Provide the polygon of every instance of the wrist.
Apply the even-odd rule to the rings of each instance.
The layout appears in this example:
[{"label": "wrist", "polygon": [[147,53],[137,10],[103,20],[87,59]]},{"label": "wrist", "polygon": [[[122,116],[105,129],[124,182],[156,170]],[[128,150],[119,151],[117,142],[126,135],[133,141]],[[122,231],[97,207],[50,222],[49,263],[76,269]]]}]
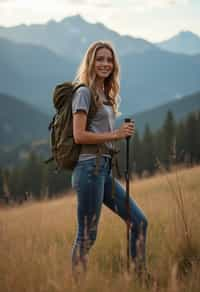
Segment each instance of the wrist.
[{"label": "wrist", "polygon": [[118,140],[119,139],[118,135],[118,131],[116,130],[115,130],[111,133],[113,134],[113,138],[114,140]]}]

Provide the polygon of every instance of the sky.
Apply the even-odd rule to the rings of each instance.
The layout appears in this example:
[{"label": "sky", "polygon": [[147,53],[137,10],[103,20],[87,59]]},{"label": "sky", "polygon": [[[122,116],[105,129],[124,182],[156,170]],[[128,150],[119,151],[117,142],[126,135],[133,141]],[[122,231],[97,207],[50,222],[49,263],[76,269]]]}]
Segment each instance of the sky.
[{"label": "sky", "polygon": [[134,37],[142,38],[154,42],[158,42],[169,38],[181,31],[190,30],[200,36],[200,0],[0,0],[0,26],[13,26],[21,24],[44,23],[52,19],[59,21],[68,16],[79,14],[87,21],[92,23],[101,22],[109,28],[118,32],[123,35],[130,35]]}]

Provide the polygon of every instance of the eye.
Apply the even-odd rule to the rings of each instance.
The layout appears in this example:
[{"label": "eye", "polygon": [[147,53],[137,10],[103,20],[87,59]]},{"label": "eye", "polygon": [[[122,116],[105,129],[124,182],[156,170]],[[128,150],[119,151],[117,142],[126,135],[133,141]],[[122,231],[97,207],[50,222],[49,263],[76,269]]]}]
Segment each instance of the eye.
[{"label": "eye", "polygon": [[109,63],[113,63],[113,58],[108,58],[107,61]]},{"label": "eye", "polygon": [[104,59],[104,57],[98,57],[97,56],[96,61],[103,61]]},{"label": "eye", "polygon": [[103,62],[103,61],[107,61],[107,63],[113,63],[113,58],[112,57],[108,58],[110,57],[106,58],[102,57],[104,56],[100,56],[96,58],[96,61]]}]

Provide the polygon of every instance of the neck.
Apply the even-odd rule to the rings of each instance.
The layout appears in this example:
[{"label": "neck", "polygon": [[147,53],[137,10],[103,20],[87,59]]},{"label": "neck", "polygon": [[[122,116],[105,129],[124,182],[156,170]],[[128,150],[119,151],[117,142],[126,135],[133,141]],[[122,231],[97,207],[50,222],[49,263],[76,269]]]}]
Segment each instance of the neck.
[{"label": "neck", "polygon": [[100,79],[96,80],[96,86],[98,91],[104,91],[104,79]]}]

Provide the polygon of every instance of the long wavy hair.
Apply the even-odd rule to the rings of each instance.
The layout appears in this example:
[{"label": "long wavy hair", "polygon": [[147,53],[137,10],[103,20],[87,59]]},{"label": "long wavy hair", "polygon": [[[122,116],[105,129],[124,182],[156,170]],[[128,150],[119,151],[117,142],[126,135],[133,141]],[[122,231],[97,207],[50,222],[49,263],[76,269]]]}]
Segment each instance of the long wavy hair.
[{"label": "long wavy hair", "polygon": [[111,51],[113,59],[113,70],[109,76],[104,80],[104,91],[111,104],[116,115],[118,115],[119,100],[120,80],[119,76],[120,72],[119,64],[117,56],[115,50],[113,46],[110,42],[106,41],[98,41],[91,44],[87,50],[83,59],[79,67],[74,81],[76,82],[83,83],[90,88],[92,92],[92,96],[94,99],[96,106],[98,107],[102,105],[102,101],[99,98],[97,92],[97,88],[96,84],[97,78],[94,68],[94,64],[96,55],[98,50],[102,48],[105,48]]}]

